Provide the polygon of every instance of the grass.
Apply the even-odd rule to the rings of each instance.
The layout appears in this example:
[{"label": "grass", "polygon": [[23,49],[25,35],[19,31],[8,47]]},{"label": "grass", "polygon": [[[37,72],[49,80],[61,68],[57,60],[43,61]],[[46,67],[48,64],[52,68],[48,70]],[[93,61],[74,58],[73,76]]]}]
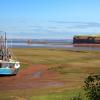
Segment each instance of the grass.
[{"label": "grass", "polygon": [[41,89],[39,90],[21,90],[19,93],[19,90],[4,91],[0,92],[0,99],[3,100],[71,100],[71,98],[72,98],[79,95],[80,94],[82,98],[82,100],[87,100],[87,99],[84,95],[84,91],[81,89],[74,89],[68,90],[61,92],[52,92],[54,91],[49,89],[49,91],[48,91],[44,89],[45,90]]},{"label": "grass", "polygon": [[63,73],[87,73],[87,74],[89,73],[100,72],[100,68],[99,68],[100,63],[99,59],[100,61],[100,52],[94,51],[95,52],[90,51],[92,52],[86,51],[79,51],[81,52],[75,51],[77,52],[73,51],[68,51],[64,49],[46,49],[40,48],[42,49],[38,48],[23,48],[25,49],[20,48],[16,49],[17,48],[13,49],[13,51],[18,60],[20,60],[22,65],[21,68],[23,69],[30,65],[35,64],[47,64],[49,68],[47,69],[50,69],[61,72],[61,73],[65,72]]},{"label": "grass", "polygon": [[31,97],[30,100],[70,100],[74,97],[78,96],[79,94],[82,98],[82,100],[87,100],[87,99],[84,95],[84,91],[80,90],[72,90],[74,89],[68,91],[64,91],[61,93],[53,93],[44,95],[34,96]]},{"label": "grass", "polygon": [[38,63],[42,64],[40,63],[49,64],[65,64],[77,62],[80,63],[80,62],[82,63],[86,63],[90,61],[96,62],[94,61],[99,61],[100,57],[100,53],[98,52],[87,52],[89,51],[83,52],[84,51],[80,52],[69,51],[62,49],[40,49],[24,48],[25,49],[20,48],[18,49],[13,49],[15,56],[24,63],[25,63],[24,61],[28,62],[27,63],[31,62],[29,63],[38,64],[36,63],[40,64]]},{"label": "grass", "polygon": [[[100,52],[98,51],[92,51],[94,52],[86,51],[69,51],[65,49],[56,49],[32,48],[14,48],[12,49],[14,53],[14,54],[16,57],[21,63],[21,71],[29,66],[36,64],[43,64],[47,65],[47,69],[51,71],[56,72],[60,74],[61,74],[61,76],[57,78],[60,80],[65,81],[66,85],[69,84],[74,84],[74,86],[70,86],[69,88],[63,87],[65,89],[60,89],[64,91],[59,92],[61,93],[56,93],[57,89],[52,89],[49,91],[48,91],[49,89],[45,89],[33,90],[35,89],[28,90],[24,90],[4,91],[0,91],[0,100],[69,100],[69,98],[73,97],[79,90],[79,86],[82,87],[84,79],[88,74],[93,73],[100,73]],[[86,99],[83,94],[83,100],[87,100]],[[75,88],[75,90],[72,89]],[[66,90],[68,91],[65,91]],[[51,91],[53,92],[50,92]]]}]

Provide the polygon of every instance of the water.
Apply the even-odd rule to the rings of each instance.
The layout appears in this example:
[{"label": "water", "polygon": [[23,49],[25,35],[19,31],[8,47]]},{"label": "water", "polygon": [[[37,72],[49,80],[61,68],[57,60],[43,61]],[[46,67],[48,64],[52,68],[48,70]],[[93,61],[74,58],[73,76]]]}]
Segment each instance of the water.
[{"label": "water", "polygon": [[[24,41],[26,40],[19,40],[21,41],[17,40],[11,43],[9,40],[8,44],[8,47],[13,48],[63,48],[69,50],[82,51],[87,50],[91,51],[92,50],[96,51],[94,50],[99,51],[100,51],[100,47],[74,47],[72,43],[72,40],[34,40],[34,44],[29,44]],[[45,41],[48,43],[43,43]]]},{"label": "water", "polygon": [[[72,42],[72,40],[70,39],[63,40],[65,39],[61,40],[51,40],[47,39],[49,40],[45,39],[32,39],[33,44],[29,44],[28,45],[27,40],[23,39],[24,40],[20,40],[12,39],[14,40],[8,40],[8,47],[17,48],[15,47],[26,48],[32,48],[37,47],[42,48],[40,47],[47,48],[66,48],[73,47]],[[12,41],[12,44],[11,42]]]},{"label": "water", "polygon": [[17,48],[15,47],[28,48],[32,48],[36,47],[41,48],[41,47],[46,48],[70,48],[74,46],[71,44],[34,44],[20,43],[13,43],[11,46],[10,43],[8,43],[8,47]]}]

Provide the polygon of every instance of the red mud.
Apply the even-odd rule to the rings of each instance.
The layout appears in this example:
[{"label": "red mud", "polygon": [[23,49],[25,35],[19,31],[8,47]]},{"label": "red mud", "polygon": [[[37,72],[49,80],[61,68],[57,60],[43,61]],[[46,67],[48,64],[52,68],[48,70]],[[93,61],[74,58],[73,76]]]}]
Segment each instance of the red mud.
[{"label": "red mud", "polygon": [[87,44],[83,43],[85,44],[74,44],[75,47],[100,47],[100,44]]},{"label": "red mud", "polygon": [[57,77],[59,77],[59,74],[52,72],[51,72],[47,70],[47,66],[45,65],[33,65],[35,66],[30,66],[25,69],[22,70],[18,72],[19,73],[15,76],[7,76],[3,77],[5,76],[0,76],[0,90],[8,90],[17,89],[21,89],[36,88],[42,88],[46,87],[59,86],[63,86],[64,84],[64,82],[61,82],[57,80]]}]

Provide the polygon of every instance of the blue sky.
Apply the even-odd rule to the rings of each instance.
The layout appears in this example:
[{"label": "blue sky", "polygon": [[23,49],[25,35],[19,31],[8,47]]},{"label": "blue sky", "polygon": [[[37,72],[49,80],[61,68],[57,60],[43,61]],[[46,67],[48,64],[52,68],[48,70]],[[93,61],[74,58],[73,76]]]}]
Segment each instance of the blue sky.
[{"label": "blue sky", "polygon": [[90,34],[99,34],[100,32],[100,0],[0,0],[0,31],[6,31],[9,38],[33,38],[38,39],[36,38],[42,39],[46,38],[47,39],[62,39],[71,38],[74,36],[72,35],[83,34],[81,35]]}]

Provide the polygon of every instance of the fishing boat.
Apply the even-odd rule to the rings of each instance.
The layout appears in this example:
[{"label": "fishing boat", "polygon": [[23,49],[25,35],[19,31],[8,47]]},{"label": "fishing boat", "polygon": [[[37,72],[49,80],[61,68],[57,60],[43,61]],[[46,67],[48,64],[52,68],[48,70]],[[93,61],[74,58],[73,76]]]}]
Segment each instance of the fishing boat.
[{"label": "fishing boat", "polygon": [[4,36],[2,34],[0,37],[0,75],[16,75],[19,70],[20,66],[20,62],[15,59],[14,59],[12,51],[11,53],[11,48],[9,49],[7,45],[7,43],[6,32]]}]

